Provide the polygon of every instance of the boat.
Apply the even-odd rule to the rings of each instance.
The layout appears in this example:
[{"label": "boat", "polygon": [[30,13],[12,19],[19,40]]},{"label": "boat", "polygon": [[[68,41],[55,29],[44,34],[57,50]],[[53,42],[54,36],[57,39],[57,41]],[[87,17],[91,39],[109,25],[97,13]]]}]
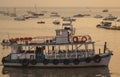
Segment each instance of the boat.
[{"label": "boat", "polygon": [[25,21],[25,17],[23,16],[17,16],[13,19],[15,20],[20,21]]},{"label": "boat", "polygon": [[111,26],[112,26],[112,22],[108,22],[102,21],[103,22],[99,22],[101,23],[96,26],[98,28],[107,28]]},{"label": "boat", "polygon": [[39,21],[36,23],[41,24],[45,24],[45,21]]},{"label": "boat", "polygon": [[[35,12],[34,10],[34,12],[32,11],[27,11],[27,13],[33,15],[31,16],[39,17],[40,16],[44,16],[44,13],[38,13],[38,9],[36,5],[34,5]],[[35,17],[33,17],[33,18],[34,18]]]},{"label": "boat", "polygon": [[104,10],[101,11],[103,12],[108,12],[108,9],[104,9]]},{"label": "boat", "polygon": [[115,20],[118,22],[120,22],[120,19]]},{"label": "boat", "polygon": [[72,22],[71,23],[69,26],[63,25],[61,29],[57,29],[55,30],[56,34],[55,36],[49,36],[31,37],[25,37],[8,39],[7,43],[3,41],[1,44],[1,45],[9,47],[10,45],[11,50],[9,51],[11,51],[8,55],[3,57],[2,60],[2,62],[3,66],[7,67],[8,66],[13,67],[11,66],[20,67],[64,67],[70,67],[68,68],[75,67],[83,67],[108,66],[112,55],[113,55],[111,50],[107,48],[107,42],[105,42],[103,50],[103,52],[102,53],[100,48],[99,51],[99,53],[96,52],[95,47],[95,43],[92,39],[90,35],[75,35],[75,30],[77,30],[73,27]]},{"label": "boat", "polygon": [[84,15],[82,14],[77,14],[72,17],[84,17]]},{"label": "boat", "polygon": [[51,14],[50,17],[60,17],[60,15],[58,14]]},{"label": "boat", "polygon": [[108,16],[103,19],[104,20],[113,20],[117,19],[117,17],[112,15],[113,14],[109,14]]},{"label": "boat", "polygon": [[54,19],[53,24],[58,25],[60,24],[60,21],[59,20],[55,20]]},{"label": "boat", "polygon": [[76,19],[69,17],[62,17],[63,21],[76,21]]},{"label": "boat", "polygon": [[103,18],[103,16],[99,15],[95,15],[94,18]]},{"label": "boat", "polygon": [[58,12],[51,12],[51,14],[58,14]]}]

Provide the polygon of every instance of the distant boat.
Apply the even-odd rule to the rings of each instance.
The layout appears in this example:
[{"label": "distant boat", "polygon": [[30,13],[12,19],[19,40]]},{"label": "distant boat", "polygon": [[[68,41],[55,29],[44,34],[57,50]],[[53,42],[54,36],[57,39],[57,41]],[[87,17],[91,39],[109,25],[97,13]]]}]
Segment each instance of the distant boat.
[{"label": "distant boat", "polygon": [[105,9],[101,12],[108,12],[108,9]]},{"label": "distant boat", "polygon": [[108,14],[110,15],[106,17],[102,20],[113,20],[117,19],[117,17],[112,15],[113,14]]},{"label": "distant boat", "polygon": [[51,12],[51,14],[59,14],[56,12]]},{"label": "distant boat", "polygon": [[95,15],[94,18],[103,18],[103,16],[99,15]]},{"label": "distant boat", "polygon": [[76,19],[69,17],[62,17],[63,21],[76,21]]},{"label": "distant boat", "polygon": [[118,22],[120,22],[120,19],[115,20]]},{"label": "distant boat", "polygon": [[103,21],[95,27],[100,28],[107,28],[111,26],[112,26],[112,22],[103,22]]},{"label": "distant boat", "polygon": [[39,21],[36,23],[41,24],[45,24],[45,22],[43,21]]},{"label": "distant boat", "polygon": [[[34,13],[33,11],[27,11],[27,13],[32,15],[36,17],[40,16],[44,16],[44,13],[38,13],[36,4],[34,7],[35,9]],[[33,16],[33,18],[34,18],[34,17]]]},{"label": "distant boat", "polygon": [[72,24],[70,23],[63,23],[62,26],[70,26]]},{"label": "distant boat", "polygon": [[60,17],[60,15],[56,14],[51,14],[50,17]]},{"label": "distant boat", "polygon": [[60,24],[60,21],[59,20],[55,20],[54,22],[53,20],[53,24],[58,25]]},{"label": "distant boat", "polygon": [[38,18],[40,16],[35,15],[31,15],[30,18]]},{"label": "distant boat", "polygon": [[23,15],[24,18],[27,19],[31,18],[31,16],[29,15]]},{"label": "distant boat", "polygon": [[78,14],[76,15],[72,16],[74,17],[84,17],[84,15],[82,14]]},{"label": "distant boat", "polygon": [[25,20],[24,16],[18,16],[13,19],[15,20],[22,21],[26,21]]}]

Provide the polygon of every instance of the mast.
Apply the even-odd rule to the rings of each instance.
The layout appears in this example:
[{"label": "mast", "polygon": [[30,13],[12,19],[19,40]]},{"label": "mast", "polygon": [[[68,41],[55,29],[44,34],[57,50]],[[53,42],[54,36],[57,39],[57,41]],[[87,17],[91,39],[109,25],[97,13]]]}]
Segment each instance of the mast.
[{"label": "mast", "polygon": [[107,46],[107,44],[106,46],[107,42],[105,42],[104,47],[104,53],[105,53]]}]

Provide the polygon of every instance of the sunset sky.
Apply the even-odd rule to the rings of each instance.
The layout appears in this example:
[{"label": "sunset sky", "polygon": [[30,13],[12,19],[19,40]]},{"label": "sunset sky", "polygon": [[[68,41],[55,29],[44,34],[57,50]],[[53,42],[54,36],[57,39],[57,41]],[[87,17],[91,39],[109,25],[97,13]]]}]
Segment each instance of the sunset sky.
[{"label": "sunset sky", "polygon": [[120,0],[0,0],[0,7],[16,7],[14,6],[19,7],[25,7],[34,6],[36,3],[37,6],[44,7],[120,7]]}]

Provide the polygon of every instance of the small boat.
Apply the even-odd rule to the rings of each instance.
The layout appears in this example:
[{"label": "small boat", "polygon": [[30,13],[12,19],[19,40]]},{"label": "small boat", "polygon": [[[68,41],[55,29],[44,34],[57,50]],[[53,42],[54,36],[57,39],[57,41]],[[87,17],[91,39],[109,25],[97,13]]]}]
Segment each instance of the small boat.
[{"label": "small boat", "polygon": [[74,17],[84,17],[84,15],[82,14],[78,14],[76,15],[72,16]]},{"label": "small boat", "polygon": [[45,22],[43,21],[39,21],[36,23],[41,24],[45,24]]},{"label": "small boat", "polygon": [[58,25],[60,24],[60,21],[59,20],[55,20],[54,22],[53,20],[53,24]]},{"label": "small boat", "polygon": [[29,15],[23,15],[24,18],[27,19],[31,18],[31,16]]},{"label": "small boat", "polygon": [[95,15],[94,18],[103,18],[103,16],[99,15]]},{"label": "small boat", "polygon": [[58,12],[51,12],[51,14],[58,14]]},{"label": "small boat", "polygon": [[25,20],[24,16],[18,16],[14,18],[14,20],[21,21],[25,21]]},{"label": "small boat", "polygon": [[42,13],[34,13],[31,15],[36,16],[44,16],[44,14]]},{"label": "small boat", "polygon": [[117,17],[112,15],[113,14],[108,14],[110,15],[106,17],[102,20],[113,20],[117,19]]},{"label": "small boat", "polygon": [[[63,25],[61,29],[56,29],[55,32],[56,32],[55,36],[49,36],[31,37],[17,38],[7,39],[9,40],[8,43],[10,44],[6,44],[6,46],[10,46],[11,50],[9,51],[11,51],[8,55],[3,57],[2,60],[3,67],[4,66],[8,66],[25,67],[47,67],[45,68],[52,67],[70,67],[68,68],[75,67],[87,67],[104,66],[108,66],[112,55],[112,51],[108,49],[107,44],[107,42],[105,42],[103,50],[103,53],[99,48],[99,53],[95,52],[95,42],[93,41],[92,40],[90,35],[75,35],[75,30],[71,22],[71,25],[70,25],[66,27],[66,25]],[[5,46],[4,42],[0,43]]]},{"label": "small boat", "polygon": [[111,26],[112,26],[112,22],[105,22],[103,21],[95,27],[100,28],[107,28]]},{"label": "small boat", "polygon": [[105,9],[101,12],[108,12],[108,9]]},{"label": "small boat", "polygon": [[69,17],[62,17],[63,21],[76,21],[76,19]]},{"label": "small boat", "polygon": [[56,14],[51,14],[50,17],[60,17],[60,15]]}]

